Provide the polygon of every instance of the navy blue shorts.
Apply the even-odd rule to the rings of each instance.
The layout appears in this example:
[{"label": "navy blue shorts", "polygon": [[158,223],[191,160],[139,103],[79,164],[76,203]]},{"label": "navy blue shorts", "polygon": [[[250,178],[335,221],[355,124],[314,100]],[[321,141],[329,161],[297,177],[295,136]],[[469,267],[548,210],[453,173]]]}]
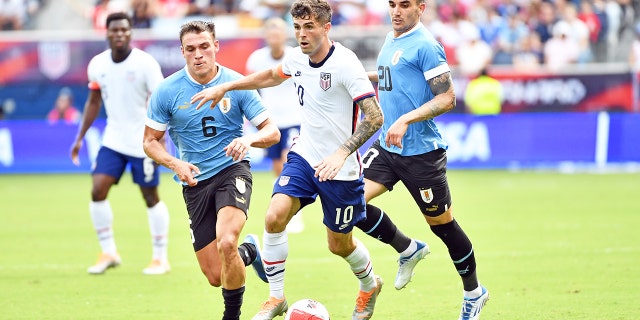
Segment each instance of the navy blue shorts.
[{"label": "navy blue shorts", "polygon": [[445,212],[451,205],[451,197],[446,174],[447,157],[445,149],[437,149],[423,154],[412,156],[403,156],[387,151],[381,147],[378,140],[364,153],[362,160],[364,168],[363,174],[365,178],[382,184],[389,190],[393,190],[393,186],[399,181],[403,183],[424,215],[435,217]]},{"label": "navy blue shorts", "polygon": [[274,185],[273,194],[280,193],[299,198],[303,207],[314,202],[317,196],[320,196],[323,213],[323,223],[334,232],[343,233],[349,233],[354,225],[366,217],[364,193],[364,183],[362,175],[356,180],[351,181],[331,180],[321,182],[314,175],[315,171],[308,162],[295,152],[289,152],[282,173]]},{"label": "navy blue shorts", "polygon": [[272,159],[281,159],[283,151],[288,151],[291,147],[293,143],[294,138],[298,137],[300,130],[300,126],[294,126],[292,127],[284,128],[280,128],[281,137],[280,141],[267,149],[267,155],[266,153],[267,158]]},{"label": "navy blue shorts", "polygon": [[106,147],[102,146],[98,152],[92,174],[104,174],[116,178],[116,185],[125,171],[127,164],[129,164],[134,182],[142,187],[157,187],[159,184],[159,165],[149,157],[141,158],[134,157],[122,154]]}]

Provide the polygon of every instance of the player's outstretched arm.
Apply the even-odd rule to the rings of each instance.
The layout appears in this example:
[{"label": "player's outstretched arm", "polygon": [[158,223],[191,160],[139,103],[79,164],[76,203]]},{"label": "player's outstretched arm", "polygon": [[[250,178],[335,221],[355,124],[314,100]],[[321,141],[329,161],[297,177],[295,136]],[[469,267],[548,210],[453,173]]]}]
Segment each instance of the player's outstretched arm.
[{"label": "player's outstretched arm", "polygon": [[194,95],[191,99],[192,104],[200,100],[196,107],[197,110],[201,108],[206,102],[211,101],[210,108],[214,108],[217,103],[222,99],[227,91],[238,90],[246,90],[259,89],[278,85],[286,80],[286,78],[281,77],[279,71],[279,67],[269,69],[251,74],[236,80],[205,89]]}]

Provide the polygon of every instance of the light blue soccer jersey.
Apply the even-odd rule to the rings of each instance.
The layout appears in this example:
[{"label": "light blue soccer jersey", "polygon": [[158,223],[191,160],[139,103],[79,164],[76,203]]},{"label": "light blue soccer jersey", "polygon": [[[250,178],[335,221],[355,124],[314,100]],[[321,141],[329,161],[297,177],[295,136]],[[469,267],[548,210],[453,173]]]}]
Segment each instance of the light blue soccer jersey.
[{"label": "light blue soccer jersey", "polygon": [[451,70],[447,63],[443,47],[421,23],[407,33],[395,39],[391,31],[387,36],[377,59],[378,85],[378,95],[384,117],[384,121],[379,139],[382,147],[391,152],[407,156],[422,154],[440,148],[448,148],[432,119],[410,124],[402,141],[402,149],[395,146],[387,147],[385,141],[387,130],[399,117],[419,107],[434,97],[426,81]]},{"label": "light blue soccer jersey", "polygon": [[[240,78],[242,75],[228,68],[218,65],[218,73],[212,81],[205,85],[200,84],[190,77],[184,68],[167,77],[153,93],[150,99],[147,115],[146,125],[156,130],[163,131],[168,130],[170,137],[176,146],[181,160],[194,164],[200,170],[201,174],[195,177],[201,180],[208,179],[233,163],[233,159],[225,155],[223,148],[234,139],[242,136],[243,130],[244,116],[256,126],[268,118],[268,113],[256,90],[236,90],[227,92],[222,100],[211,110],[209,101],[198,110],[195,108],[198,102],[190,104],[191,97],[203,89]],[[248,154],[244,159],[249,160]]]}]

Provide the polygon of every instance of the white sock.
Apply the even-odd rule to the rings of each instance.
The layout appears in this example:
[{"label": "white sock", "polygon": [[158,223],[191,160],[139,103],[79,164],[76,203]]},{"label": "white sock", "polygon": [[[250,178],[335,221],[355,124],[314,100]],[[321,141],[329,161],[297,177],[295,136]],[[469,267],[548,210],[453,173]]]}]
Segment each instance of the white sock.
[{"label": "white sock", "polygon": [[356,242],[356,247],[354,251],[344,259],[349,263],[351,269],[354,274],[360,281],[360,290],[367,292],[370,291],[376,287],[376,282],[374,276],[372,265],[369,252],[365,246],[359,240],[354,238]]},{"label": "white sock", "polygon": [[169,221],[170,219],[168,209],[164,202],[160,201],[154,206],[147,209],[149,226],[152,239],[153,253],[153,259],[156,260],[167,261],[168,232],[169,230]]},{"label": "white sock", "polygon": [[268,233],[264,230],[263,237],[263,244],[262,257],[269,284],[270,292],[270,296],[280,299],[284,298],[284,284],[285,264],[288,253],[288,237],[286,231],[278,233]]},{"label": "white sock", "polygon": [[471,291],[464,291],[464,297],[472,299],[480,297],[482,294],[482,288],[479,283],[478,285],[479,286],[475,289]]},{"label": "white sock", "polygon": [[95,230],[103,253],[113,255],[117,254],[117,250],[114,238],[112,224],[113,226],[113,212],[107,199],[102,201],[94,201],[90,202],[89,209],[93,224]]},{"label": "white sock", "polygon": [[401,257],[407,257],[413,254],[417,249],[417,242],[413,239],[412,238],[409,247],[402,252],[400,254]]}]

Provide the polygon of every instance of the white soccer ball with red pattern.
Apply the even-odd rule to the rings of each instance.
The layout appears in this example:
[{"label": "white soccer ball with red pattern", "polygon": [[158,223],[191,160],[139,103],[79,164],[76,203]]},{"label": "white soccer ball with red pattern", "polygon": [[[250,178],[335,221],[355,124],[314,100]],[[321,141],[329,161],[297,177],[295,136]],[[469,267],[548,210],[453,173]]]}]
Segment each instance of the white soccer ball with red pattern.
[{"label": "white soccer ball with red pattern", "polygon": [[329,314],[326,308],[319,302],[315,300],[311,299],[304,299],[297,301],[289,307],[284,320],[330,320]]}]

